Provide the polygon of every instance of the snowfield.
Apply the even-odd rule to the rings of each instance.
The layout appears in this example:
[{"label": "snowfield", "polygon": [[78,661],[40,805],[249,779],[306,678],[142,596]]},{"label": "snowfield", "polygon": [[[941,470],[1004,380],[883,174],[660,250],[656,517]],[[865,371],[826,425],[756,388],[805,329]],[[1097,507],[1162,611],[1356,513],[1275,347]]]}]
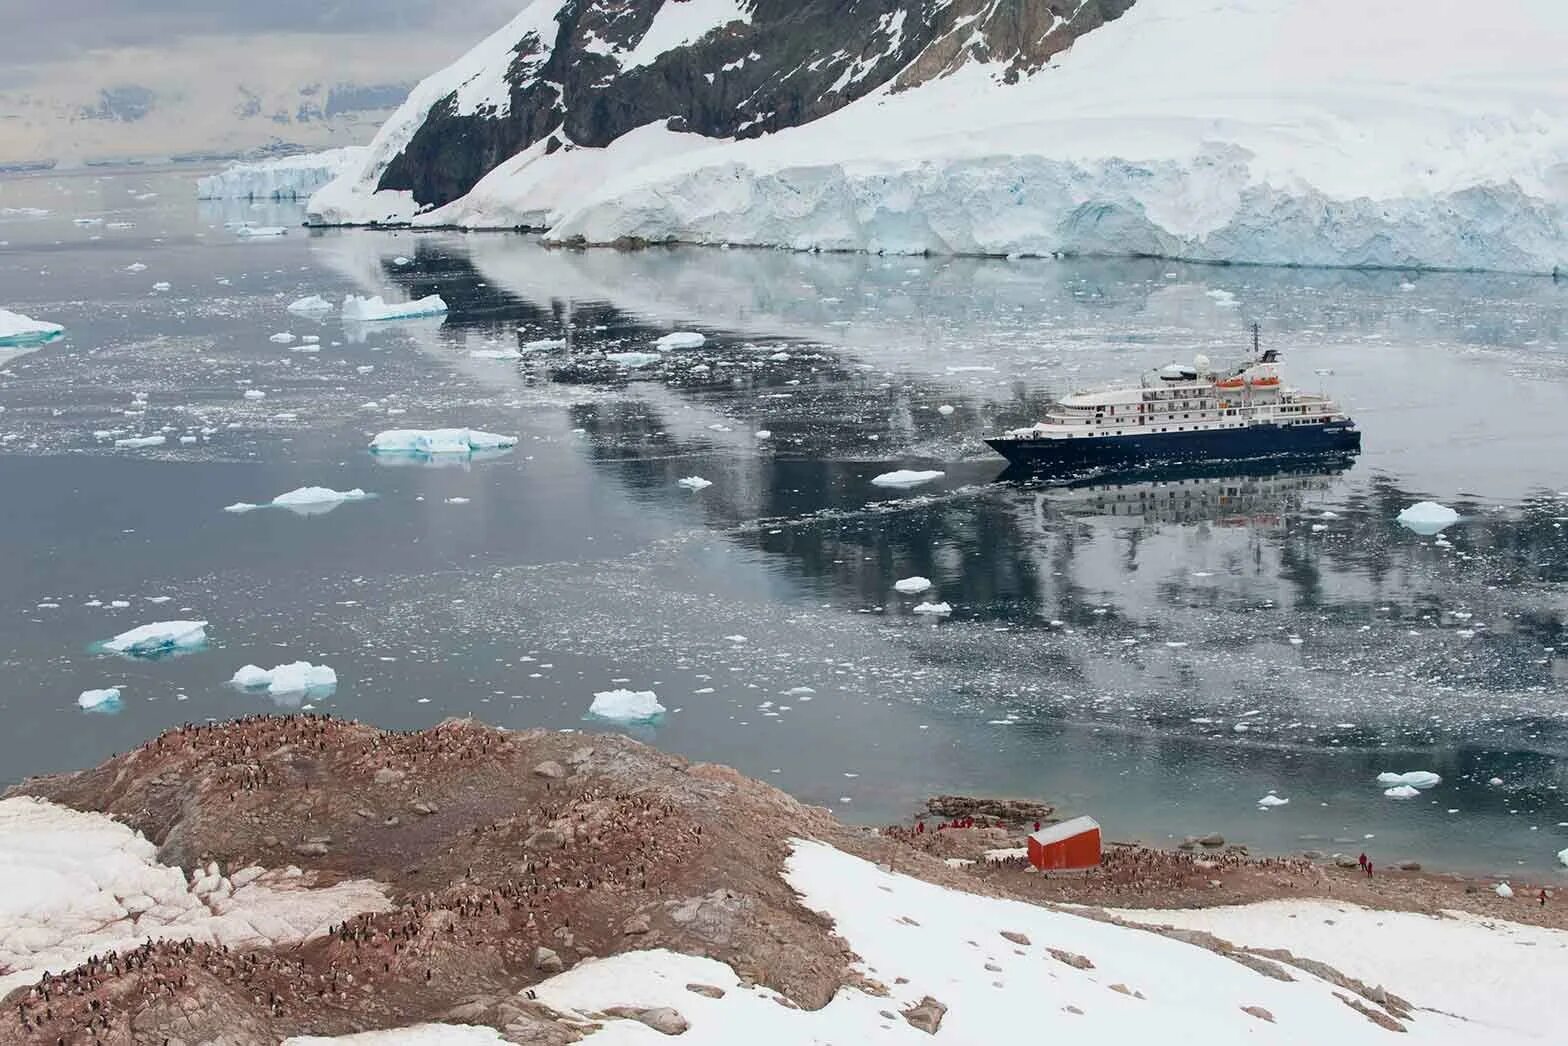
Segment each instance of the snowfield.
[{"label": "snowfield", "polygon": [[304,199],[331,181],[343,171],[363,162],[367,151],[365,147],[345,147],[330,150],[250,163],[233,164],[218,174],[197,179],[197,194],[199,199]]},{"label": "snowfield", "polygon": [[45,970],[58,973],[76,966],[93,954],[138,947],[148,939],[193,939],[242,946],[288,944],[321,935],[332,924],[359,912],[387,910],[391,907],[380,884],[365,880],[348,880],[320,889],[297,869],[268,871],[256,866],[223,874],[215,862],[197,870],[188,882],[183,870],[158,862],[154,845],[140,834],[102,814],[79,812],[28,796],[0,800],[0,946],[0,996],[39,979]]},{"label": "snowfield", "polygon": [[[994,67],[976,63],[902,93],[879,90],[824,118],[757,139],[724,142],[645,126],[600,149],[528,150],[499,166],[464,200],[418,215],[408,194],[372,193],[375,180],[429,109],[399,111],[360,170],[347,172],[311,201],[313,220],[328,223],[391,221],[470,227],[547,227],[550,239],[608,243],[624,238],[904,253],[1161,255],[1199,260],[1298,265],[1416,267],[1551,272],[1568,260],[1568,128],[1557,117],[1568,105],[1560,57],[1568,47],[1568,6],[1553,0],[1498,0],[1481,19],[1462,0],[1384,0],[1371,8],[1354,0],[1139,0],[1126,15],[1082,37],[1038,73],[1007,85]],[[486,43],[452,69],[480,62]]]},{"label": "snowfield", "polygon": [[[1317,901],[1198,912],[1122,913],[1140,919],[1176,917],[1257,946],[1290,947],[1402,995],[1417,1008],[1397,1036],[1346,1004],[1350,992],[1295,967],[1280,981],[1213,952],[1147,931],[1017,902],[970,895],[886,871],[820,843],[796,841],[785,875],[806,906],[831,918],[868,977],[889,989],[886,997],[844,987],[823,1010],[809,1011],[779,1005],[774,991],[742,983],[732,968],[715,960],[651,949],[587,962],[534,986],[538,1000],[559,1011],[585,1016],[615,1007],[672,1008],[690,1025],[676,1040],[688,1046],[799,1046],[806,1043],[963,1044],[1080,1040],[1107,1043],[1201,1042],[1208,1046],[1245,1043],[1426,1044],[1506,1044],[1554,1042],[1558,1031],[1552,987],[1568,970],[1568,934],[1501,923],[1323,907],[1343,923],[1323,925]],[[336,1039],[295,1039],[295,1043],[389,1044],[401,1042],[471,1044],[499,1041],[484,1029],[422,1024],[405,1039],[398,1030]],[[597,1046],[649,1046],[669,1039],[632,1019],[610,1019],[585,1041]],[[946,1008],[934,1038],[900,1016],[929,997]],[[688,984],[719,987],[721,998],[695,993]],[[1521,971],[1518,950],[1528,943],[1529,969]],[[1485,968],[1470,979],[1472,963]]]}]

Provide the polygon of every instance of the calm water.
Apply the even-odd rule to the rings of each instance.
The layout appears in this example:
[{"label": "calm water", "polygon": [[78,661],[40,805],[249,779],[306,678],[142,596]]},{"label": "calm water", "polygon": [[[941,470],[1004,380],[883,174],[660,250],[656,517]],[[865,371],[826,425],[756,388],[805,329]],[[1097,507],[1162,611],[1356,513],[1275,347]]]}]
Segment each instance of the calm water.
[{"label": "calm water", "polygon": [[[139,172],[0,181],[0,305],[68,325],[68,338],[25,355],[0,355],[0,782],[94,763],[172,724],[276,707],[224,684],[238,666],[308,659],[337,669],[339,688],[310,706],[402,729],[467,714],[507,726],[579,727],[595,690],[654,689],[672,713],[638,735],[681,753],[732,764],[856,820],[896,819],[937,790],[1037,795],[1100,817],[1114,836],[1155,841],[1215,830],[1263,849],[1347,849],[1465,869],[1552,868],[1568,839],[1560,757],[1568,746],[1568,458],[1568,287],[1515,277],[1191,267],[1156,261],[1020,262],[801,255],[761,251],[560,252],[517,236],[344,231],[242,241],[224,222],[294,225],[298,206],[196,205],[187,173]],[[1297,384],[1340,395],[1363,426],[1366,449],[1355,461],[1271,474],[1254,468],[1054,489],[1005,481],[980,436],[1030,421],[1048,396],[1200,353],[1229,359],[1257,320]],[[443,467],[373,458],[364,447],[381,428],[467,425],[520,436],[512,452]],[[359,328],[289,315],[285,304],[303,295],[438,293],[453,306],[448,318]],[[210,645],[191,655],[148,663],[98,654],[93,645],[137,624],[186,616],[209,620]],[[308,484],[375,494],[319,515],[221,510]],[[672,328],[704,331],[709,343],[629,373],[602,354],[643,350]],[[1439,541],[1395,525],[1401,507],[1431,497],[1464,514]],[[1444,784],[1409,802],[1384,798],[1377,772],[1434,769]],[[916,615],[892,582],[918,573],[955,612],[943,621]],[[870,477],[896,467],[944,469],[943,480],[905,493],[871,486]],[[125,689],[118,714],[83,714],[75,695],[108,684]],[[568,344],[509,362],[471,355],[557,337]],[[117,451],[113,438],[163,432],[165,447]],[[1265,813],[1255,801],[1272,789],[1291,803]],[[713,482],[698,494],[676,485],[690,475]]]}]

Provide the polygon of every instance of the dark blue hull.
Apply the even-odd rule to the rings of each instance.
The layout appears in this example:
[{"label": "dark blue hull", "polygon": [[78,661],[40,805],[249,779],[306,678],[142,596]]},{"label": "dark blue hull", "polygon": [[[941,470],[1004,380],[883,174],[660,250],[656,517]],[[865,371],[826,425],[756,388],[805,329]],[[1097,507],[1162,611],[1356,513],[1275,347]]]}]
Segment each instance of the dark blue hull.
[{"label": "dark blue hull", "polygon": [[1360,449],[1361,434],[1349,421],[1304,425],[1258,424],[1240,428],[1141,435],[1090,437],[1067,439],[1027,439],[998,438],[985,441],[1013,466],[1037,471],[1068,472],[1095,469],[1111,469],[1150,462],[1177,463],[1210,460],[1241,461],[1268,458],[1311,457],[1337,453],[1352,453]]}]

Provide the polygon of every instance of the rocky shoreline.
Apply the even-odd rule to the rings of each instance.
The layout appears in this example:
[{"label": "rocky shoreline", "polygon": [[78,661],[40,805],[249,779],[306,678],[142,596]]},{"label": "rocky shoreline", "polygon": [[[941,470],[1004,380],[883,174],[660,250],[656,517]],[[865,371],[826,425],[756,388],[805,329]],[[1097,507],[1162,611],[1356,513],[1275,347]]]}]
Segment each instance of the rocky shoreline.
[{"label": "rocky shoreline", "polygon": [[[1014,852],[1047,805],[938,796],[931,810],[961,812],[966,827],[927,831],[853,828],[729,768],[687,762],[621,736],[543,731],[507,732],[465,720],[406,735],[310,714],[178,728],[92,770],[28,780],[0,800],[0,814],[107,815],[144,836],[148,854],[196,900],[155,926],[170,900],[100,885],[109,909],[80,937],[55,941],[55,957],[83,947],[73,968],[48,974],[6,950],[8,937],[0,931],[0,977],[11,976],[0,1042],[274,1043],[299,1035],[336,1035],[436,1021],[489,1028],[506,1041],[560,1046],[591,1034],[606,1021],[632,1020],[663,1034],[682,1034],[687,1020],[676,1005],[557,1011],[534,997],[534,986],[607,957],[646,953],[698,956],[724,963],[745,991],[761,991],[785,1009],[822,1010],[846,987],[885,996],[830,918],[805,906],[784,870],[804,838],[937,888],[1053,906],[1196,908],[1282,898],[1323,898],[1381,909],[1423,912],[1454,910],[1560,927],[1557,907],[1506,901],[1472,881],[1404,871],[1370,880],[1306,858],[1256,858],[1234,848],[1195,853],[1112,844],[1101,870],[1042,877]],[[1410,1013],[1349,976],[1335,975],[1376,1023],[1405,1021]],[[934,1031],[951,1001],[923,997],[898,1010],[910,1026]],[[1157,931],[1252,966],[1254,953],[1201,933]],[[691,998],[722,998],[729,988],[696,980],[684,986]],[[282,918],[310,900],[310,918]],[[319,899],[333,889],[343,903],[323,908]]]}]

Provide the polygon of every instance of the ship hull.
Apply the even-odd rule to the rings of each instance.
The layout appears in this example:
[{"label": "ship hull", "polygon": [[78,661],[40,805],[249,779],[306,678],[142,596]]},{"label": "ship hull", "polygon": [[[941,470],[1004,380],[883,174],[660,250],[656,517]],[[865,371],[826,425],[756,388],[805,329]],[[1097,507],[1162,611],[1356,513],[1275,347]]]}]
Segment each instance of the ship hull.
[{"label": "ship hull", "polygon": [[1067,472],[1090,469],[1113,468],[1152,462],[1175,463],[1212,460],[1241,461],[1268,458],[1308,457],[1360,450],[1361,433],[1349,423],[1341,421],[1318,425],[1288,425],[1258,424],[1245,427],[1170,433],[1088,437],[1080,439],[993,438],[985,442],[1015,467],[1034,471]]}]

